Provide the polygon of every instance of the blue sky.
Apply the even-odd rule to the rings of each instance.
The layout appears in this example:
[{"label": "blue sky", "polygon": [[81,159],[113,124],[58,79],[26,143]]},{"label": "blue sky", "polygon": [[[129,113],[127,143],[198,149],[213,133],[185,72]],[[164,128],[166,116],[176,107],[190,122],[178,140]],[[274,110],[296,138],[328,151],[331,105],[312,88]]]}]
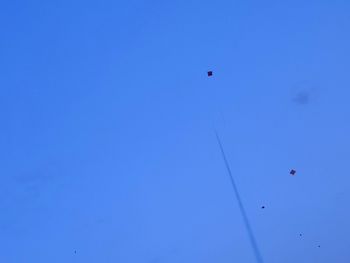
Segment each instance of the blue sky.
[{"label": "blue sky", "polygon": [[[255,262],[249,241],[215,137],[214,128],[219,132],[264,260],[269,263],[350,262],[350,228],[349,191],[350,122],[349,89],[350,3],[346,1],[256,1],[140,1],[5,1],[0,4],[0,70],[0,144],[1,148],[0,189],[0,262],[12,263],[27,262],[114,262],[132,263]],[[288,175],[291,168],[298,170],[295,177]],[[214,76],[209,79],[206,75],[207,70],[213,70]]]}]

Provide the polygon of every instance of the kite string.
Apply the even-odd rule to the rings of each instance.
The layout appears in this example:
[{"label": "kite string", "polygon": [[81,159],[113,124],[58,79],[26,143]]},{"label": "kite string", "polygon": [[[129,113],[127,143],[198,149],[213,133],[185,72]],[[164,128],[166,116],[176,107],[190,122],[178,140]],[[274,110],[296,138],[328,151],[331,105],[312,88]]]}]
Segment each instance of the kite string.
[{"label": "kite string", "polygon": [[263,263],[263,260],[259,249],[252,229],[242,201],[236,184],[233,177],[224,149],[218,133],[215,129],[214,129],[217,141],[221,151],[222,156],[230,178],[231,183],[235,193],[235,195],[237,199],[240,211],[243,218],[246,229],[248,233],[250,242],[255,255],[256,261],[259,263]]},{"label": "kite string", "polygon": [[[247,215],[236,184],[229,165],[223,146],[218,133],[215,127],[216,126],[213,121],[213,126],[217,140],[217,141],[219,145],[224,162],[229,175],[232,186],[234,190],[241,214],[242,215],[246,230],[248,233],[249,238],[257,263],[263,263],[263,259],[262,257],[259,249],[251,226]],[[221,119],[222,119],[224,126],[226,126],[226,121],[222,110],[221,107],[214,102],[213,101],[213,97],[215,102],[217,98],[217,97],[215,93],[209,92],[213,94],[210,95],[210,101],[216,106],[212,105],[212,106],[218,108],[220,108],[215,110],[219,110],[219,114]]]}]

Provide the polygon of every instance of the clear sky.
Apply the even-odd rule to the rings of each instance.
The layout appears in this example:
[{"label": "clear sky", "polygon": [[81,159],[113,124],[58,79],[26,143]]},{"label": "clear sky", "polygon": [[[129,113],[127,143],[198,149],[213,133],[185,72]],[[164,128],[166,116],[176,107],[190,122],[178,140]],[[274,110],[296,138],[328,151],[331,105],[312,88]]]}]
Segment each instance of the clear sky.
[{"label": "clear sky", "polygon": [[[0,263],[60,263],[64,262],[143,263],[205,263],[256,262],[215,136],[214,128],[218,130],[263,258],[265,263],[350,263],[350,174],[348,170],[350,154],[350,78],[350,2],[346,0],[295,0],[279,1],[241,0],[113,1],[109,0],[93,1],[18,1],[2,0],[0,6],[0,180]],[[298,171],[294,177],[289,174],[290,168]],[[213,69],[213,76],[208,79],[206,72]]]}]

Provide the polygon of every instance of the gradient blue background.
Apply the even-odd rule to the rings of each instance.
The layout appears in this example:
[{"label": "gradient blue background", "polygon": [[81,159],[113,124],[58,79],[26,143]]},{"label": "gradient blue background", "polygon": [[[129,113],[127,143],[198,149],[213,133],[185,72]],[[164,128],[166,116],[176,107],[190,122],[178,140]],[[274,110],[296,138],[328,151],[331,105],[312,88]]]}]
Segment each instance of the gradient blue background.
[{"label": "gradient blue background", "polygon": [[[0,121],[0,263],[36,262],[170,263],[255,262],[244,226],[214,134],[214,126],[219,131],[265,262],[270,263],[350,262],[350,180],[349,173],[350,139],[349,71],[350,61],[350,2],[346,0],[290,1],[219,1],[140,1],[16,1],[2,0],[0,7]],[[215,71],[212,79],[206,76],[207,69]],[[298,170],[295,177],[288,175],[291,168]]]}]

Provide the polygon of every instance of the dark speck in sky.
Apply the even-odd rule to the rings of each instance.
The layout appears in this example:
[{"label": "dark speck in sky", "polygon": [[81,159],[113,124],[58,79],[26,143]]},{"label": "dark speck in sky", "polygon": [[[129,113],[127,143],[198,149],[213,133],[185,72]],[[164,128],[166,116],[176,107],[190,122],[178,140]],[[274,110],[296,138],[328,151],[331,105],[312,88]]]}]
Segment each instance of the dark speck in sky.
[{"label": "dark speck in sky", "polygon": [[310,96],[308,92],[304,91],[298,93],[297,94],[293,99],[294,102],[299,105],[305,105],[309,103],[310,101]]}]

